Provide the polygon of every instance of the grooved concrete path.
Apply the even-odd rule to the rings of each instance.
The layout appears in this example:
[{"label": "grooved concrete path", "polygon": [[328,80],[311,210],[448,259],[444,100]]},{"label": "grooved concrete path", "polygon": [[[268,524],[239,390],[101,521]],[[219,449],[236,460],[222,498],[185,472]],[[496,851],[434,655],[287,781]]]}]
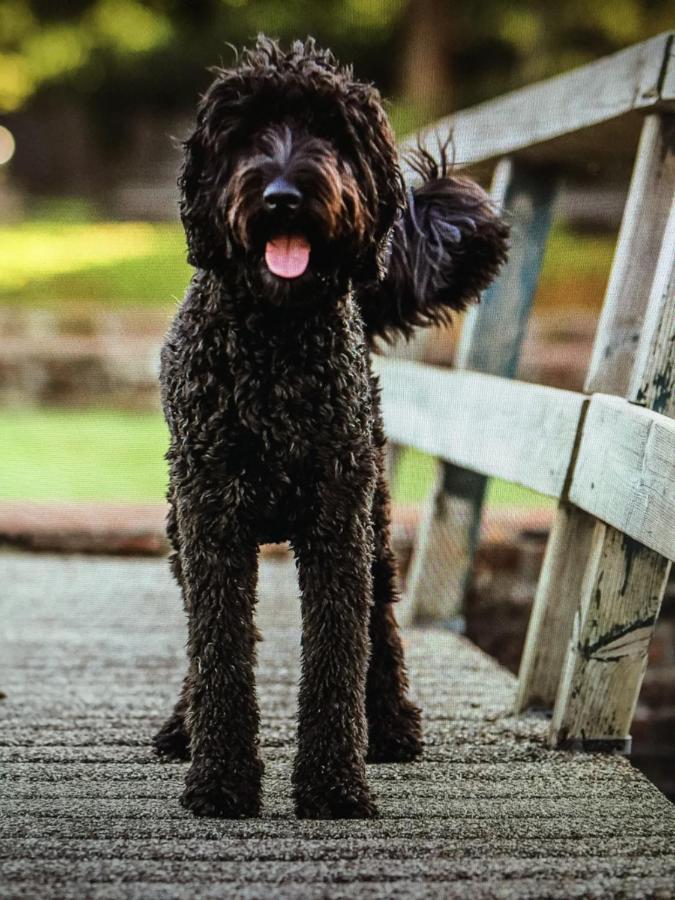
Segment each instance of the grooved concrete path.
[{"label": "grooved concrete path", "polygon": [[410,631],[406,635],[414,692],[426,712],[425,760],[409,766],[370,766],[369,776],[379,798],[380,818],[374,821],[310,822],[295,820],[290,800],[289,773],[294,741],[294,713],[299,647],[298,612],[294,568],[282,559],[262,564],[258,621],[266,639],[259,646],[258,676],[263,720],[262,745],[266,762],[264,818],[238,821],[196,820],[178,805],[184,766],[157,762],[148,741],[173,701],[183,668],[183,618],[179,597],[164,560],[25,555],[0,553],[1,616],[5,633],[0,651],[3,725],[0,740],[0,896],[15,898],[338,898],[675,898],[675,808],[624,759],[547,751],[543,745],[544,721],[511,717],[508,713],[514,678],[461,638],[439,630]]}]

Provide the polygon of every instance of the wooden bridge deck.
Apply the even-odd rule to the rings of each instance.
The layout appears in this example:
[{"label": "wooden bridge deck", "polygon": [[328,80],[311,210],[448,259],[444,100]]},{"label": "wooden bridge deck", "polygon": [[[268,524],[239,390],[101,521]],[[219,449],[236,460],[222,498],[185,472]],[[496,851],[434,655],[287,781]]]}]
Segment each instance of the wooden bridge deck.
[{"label": "wooden bridge deck", "polygon": [[553,752],[544,747],[545,721],[510,716],[515,679],[461,638],[443,630],[414,630],[406,634],[414,691],[425,710],[427,747],[423,761],[413,765],[368,767],[379,801],[380,819],[364,822],[307,822],[294,819],[289,794],[299,637],[294,569],[285,562],[265,562],[261,572],[259,676],[266,766],[264,818],[231,822],[193,819],[178,804],[184,766],[157,762],[147,742],[175,694],[182,669],[183,620],[178,596],[165,561],[1,554],[0,561],[4,637],[0,685],[7,695],[0,706],[3,724],[0,742],[0,896],[53,898],[332,897],[469,897],[474,898],[675,897],[675,808],[623,758]]}]

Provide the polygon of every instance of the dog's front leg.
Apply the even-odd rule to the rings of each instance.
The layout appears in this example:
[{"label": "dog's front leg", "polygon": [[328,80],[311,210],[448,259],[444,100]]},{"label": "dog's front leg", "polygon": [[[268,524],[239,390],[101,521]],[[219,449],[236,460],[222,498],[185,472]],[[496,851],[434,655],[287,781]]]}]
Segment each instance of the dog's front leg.
[{"label": "dog's front leg", "polygon": [[362,818],[376,815],[376,808],[366,782],[365,757],[368,742],[365,709],[365,688],[369,652],[368,625],[372,592],[372,531],[367,520],[355,513],[344,517],[326,517],[324,527],[318,526],[294,540],[302,599],[302,673],[299,696],[298,747],[293,774],[294,799],[298,816],[308,818]]},{"label": "dog's front leg", "polygon": [[197,815],[233,818],[260,814],[262,765],[258,752],[258,734],[259,716],[254,683],[255,642],[254,611],[257,570],[257,545],[235,520],[222,524],[206,511],[192,504],[182,504],[179,516],[181,532],[181,558],[188,616],[188,651],[192,672],[190,680],[187,716],[192,760],[181,803]]}]

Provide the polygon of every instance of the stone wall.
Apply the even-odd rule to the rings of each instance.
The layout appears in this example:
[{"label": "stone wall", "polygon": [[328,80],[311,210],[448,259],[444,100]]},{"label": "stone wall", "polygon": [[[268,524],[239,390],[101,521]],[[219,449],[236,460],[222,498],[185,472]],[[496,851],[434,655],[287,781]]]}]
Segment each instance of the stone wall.
[{"label": "stone wall", "polygon": [[[0,308],[0,405],[63,406],[101,406],[131,409],[158,409],[158,371],[159,349],[173,312],[170,308],[102,310],[93,305],[82,304],[57,310],[12,309]],[[522,380],[580,391],[591,352],[594,316],[581,314],[571,318],[544,314],[531,322],[518,376]],[[457,334],[450,329],[429,335],[422,350],[423,358],[430,363],[450,365],[452,361]]]},{"label": "stone wall", "polygon": [[169,312],[154,309],[107,312],[83,306],[59,311],[0,309],[0,406],[49,406],[72,407],[95,406],[145,410],[159,408],[159,349],[170,318]]}]

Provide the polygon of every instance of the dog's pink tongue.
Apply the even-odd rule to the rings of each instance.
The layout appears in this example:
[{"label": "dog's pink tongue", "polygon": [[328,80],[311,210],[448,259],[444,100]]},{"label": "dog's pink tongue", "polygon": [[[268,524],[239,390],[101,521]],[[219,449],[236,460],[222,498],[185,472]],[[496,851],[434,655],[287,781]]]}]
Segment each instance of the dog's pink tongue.
[{"label": "dog's pink tongue", "polygon": [[265,250],[265,257],[266,263],[271,272],[277,276],[290,279],[298,277],[303,274],[308,265],[310,253],[310,246],[304,237],[284,235],[267,242]]}]

